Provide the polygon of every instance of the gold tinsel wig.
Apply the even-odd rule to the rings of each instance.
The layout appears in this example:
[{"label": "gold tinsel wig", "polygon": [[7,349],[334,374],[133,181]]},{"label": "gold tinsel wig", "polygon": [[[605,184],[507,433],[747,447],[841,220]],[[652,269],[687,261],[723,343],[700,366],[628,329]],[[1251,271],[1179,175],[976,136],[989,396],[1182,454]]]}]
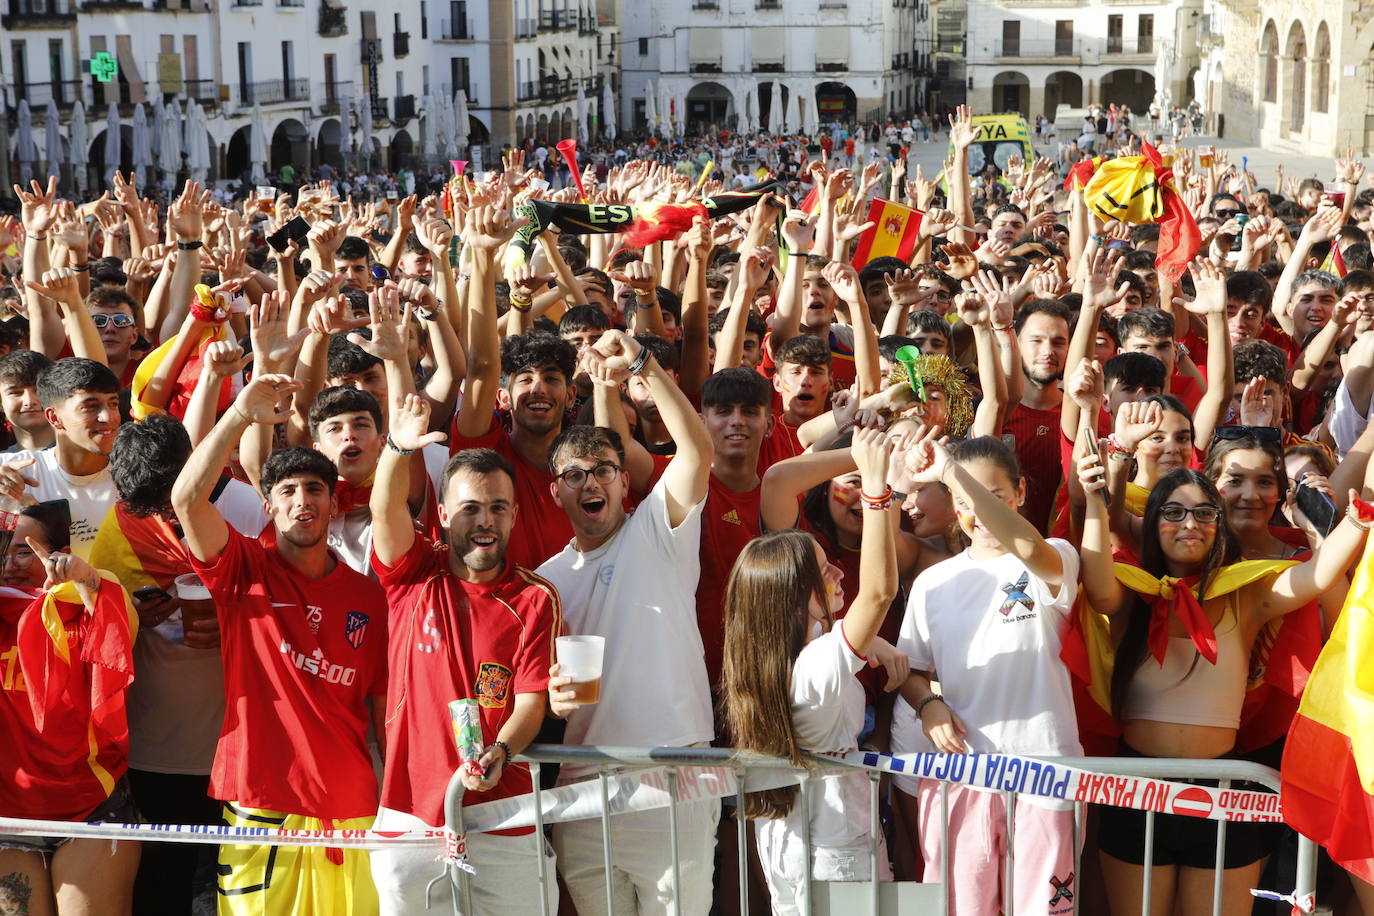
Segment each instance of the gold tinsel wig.
[{"label": "gold tinsel wig", "polygon": [[[949,357],[942,355],[921,355],[916,360],[915,367],[920,374],[925,388],[940,388],[945,393],[947,417],[945,432],[954,437],[962,437],[967,433],[973,418],[973,403],[972,392],[962,371]],[[888,375],[887,384],[906,383],[909,379],[905,366],[894,361]]]}]

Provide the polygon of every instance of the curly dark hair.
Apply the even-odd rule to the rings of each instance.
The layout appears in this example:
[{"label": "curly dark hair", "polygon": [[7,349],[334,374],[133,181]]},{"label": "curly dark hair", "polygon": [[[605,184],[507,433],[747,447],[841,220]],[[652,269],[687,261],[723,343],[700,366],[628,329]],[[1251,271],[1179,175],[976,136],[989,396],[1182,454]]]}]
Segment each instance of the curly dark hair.
[{"label": "curly dark hair", "polygon": [[148,517],[170,511],[171,492],[176,479],[192,452],[192,443],[182,423],[170,415],[155,412],[140,422],[121,424],[109,457],[109,467],[120,502],[129,513],[136,517]]}]

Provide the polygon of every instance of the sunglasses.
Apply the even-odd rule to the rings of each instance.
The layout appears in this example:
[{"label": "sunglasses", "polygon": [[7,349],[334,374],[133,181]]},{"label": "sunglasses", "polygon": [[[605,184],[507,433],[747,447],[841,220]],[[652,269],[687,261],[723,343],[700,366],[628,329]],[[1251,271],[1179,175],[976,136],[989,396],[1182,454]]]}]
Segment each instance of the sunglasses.
[{"label": "sunglasses", "polygon": [[1282,431],[1276,427],[1233,425],[1217,427],[1214,432],[1213,441],[1226,440],[1238,440],[1248,438],[1253,438],[1260,442],[1282,444]]},{"label": "sunglasses", "polygon": [[108,314],[101,313],[90,316],[95,329],[103,329],[110,325],[120,329],[134,327],[137,320],[132,316],[124,313]]},{"label": "sunglasses", "polygon": [[1182,523],[1190,513],[1201,526],[1216,523],[1221,516],[1222,509],[1211,505],[1200,505],[1192,507],[1188,507],[1175,503],[1168,503],[1160,509],[1160,516],[1163,520],[1173,523]]}]

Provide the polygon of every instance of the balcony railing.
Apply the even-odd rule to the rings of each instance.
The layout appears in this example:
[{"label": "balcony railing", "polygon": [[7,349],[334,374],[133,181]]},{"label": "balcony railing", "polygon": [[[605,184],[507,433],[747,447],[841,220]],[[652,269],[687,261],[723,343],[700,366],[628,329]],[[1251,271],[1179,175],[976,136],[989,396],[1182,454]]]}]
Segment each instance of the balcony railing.
[{"label": "balcony railing", "polygon": [[406,95],[393,97],[393,108],[392,121],[398,125],[410,120],[416,116],[416,100],[414,95]]},{"label": "balcony railing", "polygon": [[599,30],[599,25],[597,19],[593,16],[580,16],[577,21],[577,28],[578,34],[584,36],[597,34]]},{"label": "balcony railing", "polygon": [[719,0],[693,0],[692,7],[695,10],[715,10],[719,9]]},{"label": "balcony railing", "polygon": [[782,4],[781,0],[756,0],[756,9],[782,9]]},{"label": "balcony railing", "polygon": [[469,41],[475,39],[475,22],[471,17],[466,19],[446,20],[441,21],[440,39],[448,41]]},{"label": "balcony railing", "polygon": [[575,14],[569,11],[559,10],[542,10],[540,17],[540,27],[542,31],[552,31],[574,29],[577,25],[577,18]]},{"label": "balcony railing", "polygon": [[576,95],[576,81],[572,79],[544,78],[540,80],[539,96],[542,101],[551,102],[566,100]]},{"label": "balcony railing", "polygon": [[526,101],[534,99],[539,96],[539,84],[535,82],[524,82],[517,85],[517,101]]},{"label": "balcony railing", "polygon": [[263,6],[264,0],[233,0],[232,5],[234,8],[253,7],[258,7]]},{"label": "balcony railing", "polygon": [[761,60],[756,58],[753,62],[753,71],[758,72],[779,73],[785,71],[785,61],[781,60]]},{"label": "balcony railing", "polygon": [[514,25],[514,39],[526,39],[535,37],[537,33],[537,21],[534,19],[517,19]]},{"label": "balcony railing", "polygon": [[397,32],[393,34],[393,58],[400,58],[406,57],[410,52],[409,44],[411,35],[407,32]]},{"label": "balcony railing", "polygon": [[142,10],[146,8],[143,0],[84,0],[81,5],[81,12],[113,12]]},{"label": "balcony railing", "polygon": [[390,115],[387,100],[383,98],[376,98],[371,100],[371,109],[374,122],[389,121]]},{"label": "balcony railing", "polygon": [[0,18],[0,25],[7,29],[15,29],[42,27],[49,24],[74,21],[76,14],[75,4],[70,0],[9,0],[5,7],[5,13]]},{"label": "balcony railing", "polygon": [[55,81],[38,83],[16,84],[7,87],[7,94],[16,103],[21,100],[27,100],[31,110],[37,111],[46,107],[49,101],[53,102],[61,109],[69,109],[77,99],[83,99],[84,81]]},{"label": "balcony railing", "polygon": [[316,95],[319,100],[318,108],[320,115],[338,115],[342,113],[347,102],[354,94],[353,81],[336,81],[332,83],[325,82],[318,85]]},{"label": "balcony railing", "polygon": [[219,85],[213,80],[188,80],[183,82],[183,90],[187,97],[207,106],[214,106],[220,103]]},{"label": "balcony railing", "polygon": [[309,101],[310,96],[308,79],[292,79],[290,80],[276,80],[256,82],[241,86],[242,101],[246,104],[269,104],[287,102]]},{"label": "balcony railing", "polygon": [[339,37],[348,32],[346,11],[343,7],[333,6],[322,2],[319,13],[318,34],[324,37]]},{"label": "balcony railing", "polygon": [[1016,39],[1005,39],[998,42],[997,56],[1011,58],[1015,57],[1044,59],[1053,58],[1080,57],[1082,41],[1070,39],[1037,40],[1027,41]]}]

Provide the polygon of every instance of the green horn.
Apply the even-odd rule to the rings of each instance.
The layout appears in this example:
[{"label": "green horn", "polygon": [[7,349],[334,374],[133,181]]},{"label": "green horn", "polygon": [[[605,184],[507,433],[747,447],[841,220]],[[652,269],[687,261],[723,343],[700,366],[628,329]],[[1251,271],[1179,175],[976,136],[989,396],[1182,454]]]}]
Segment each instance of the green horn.
[{"label": "green horn", "polygon": [[922,402],[926,400],[925,388],[923,378],[917,366],[917,360],[922,355],[920,350],[915,346],[907,345],[898,349],[894,355],[895,360],[904,366],[908,375],[909,383],[918,400]]}]

